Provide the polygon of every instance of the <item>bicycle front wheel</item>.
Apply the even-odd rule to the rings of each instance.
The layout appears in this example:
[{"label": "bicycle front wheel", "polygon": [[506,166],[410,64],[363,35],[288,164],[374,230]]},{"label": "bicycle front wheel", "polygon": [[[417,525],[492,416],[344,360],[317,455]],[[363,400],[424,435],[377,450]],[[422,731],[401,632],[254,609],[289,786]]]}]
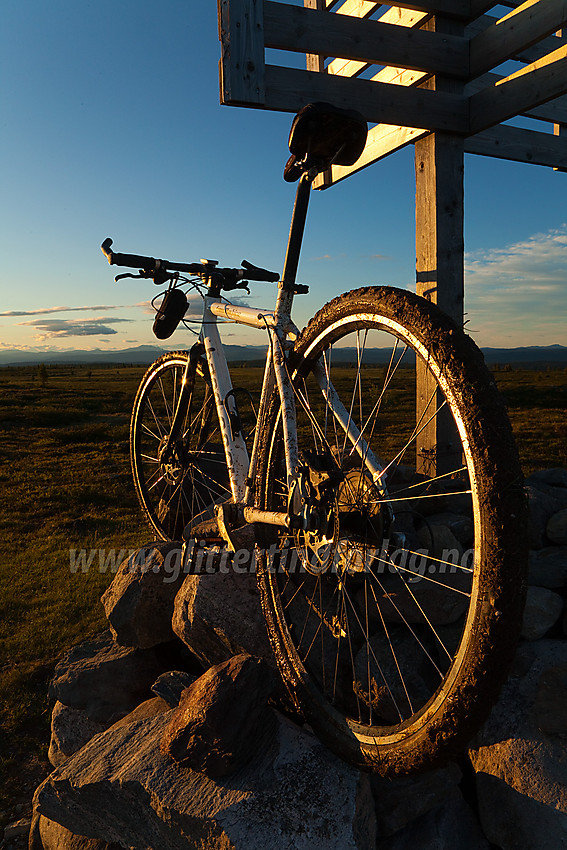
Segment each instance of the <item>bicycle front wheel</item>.
[{"label": "bicycle front wheel", "polygon": [[[231,497],[228,470],[206,360],[196,358],[191,363],[189,352],[171,352],[159,358],[144,375],[135,399],[130,427],[130,456],[135,488],[142,508],[149,523],[162,540],[180,540],[187,525],[213,516],[214,505]],[[181,388],[188,361],[191,368],[187,376],[192,388],[187,398],[179,432],[167,449],[166,444],[172,428],[174,414],[181,394]]]},{"label": "bicycle front wheel", "polygon": [[[519,631],[523,599],[525,509],[520,468],[505,408],[477,347],[450,319],[428,302],[406,291],[377,287],[353,291],[327,304],[302,332],[289,365],[295,391],[301,486],[291,493],[287,490],[280,404],[275,398],[262,429],[256,500],[264,509],[303,511],[309,527],[289,532],[261,526],[258,550],[258,578],[270,636],[282,674],[310,725],[329,748],[355,765],[389,775],[426,769],[454,755],[484,719],[506,672]],[[432,427],[442,434],[434,451],[423,439]],[[416,420],[416,380],[421,394]]]}]

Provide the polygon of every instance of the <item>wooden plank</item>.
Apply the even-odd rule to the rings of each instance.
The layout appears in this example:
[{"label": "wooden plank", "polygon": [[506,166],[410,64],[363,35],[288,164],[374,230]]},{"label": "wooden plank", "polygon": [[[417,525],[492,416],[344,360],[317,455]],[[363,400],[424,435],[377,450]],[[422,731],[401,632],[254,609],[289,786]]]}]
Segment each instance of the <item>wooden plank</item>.
[{"label": "wooden plank", "polygon": [[[406,0],[397,0],[397,2],[388,1],[388,6],[424,12],[429,15],[434,14],[439,14],[466,20],[470,17],[471,13],[470,9],[472,0],[430,0],[427,2],[406,2]],[[338,0],[326,0],[328,9],[335,7]],[[352,3],[354,5],[360,2],[366,2],[366,0],[346,0],[345,5]],[[380,6],[379,2],[373,5]],[[490,6],[495,5],[491,2]]]},{"label": "wooden plank", "polygon": [[[380,22],[385,23],[393,24],[406,27],[414,27],[419,25],[429,18],[428,14],[393,7],[385,12],[380,18]],[[359,62],[338,58],[329,63],[327,67],[327,73],[345,76],[357,76],[371,66],[366,62]]]},{"label": "wooden plank", "polygon": [[[487,156],[513,161],[550,167],[559,170],[567,170],[567,128],[563,126],[563,132],[559,135],[501,125],[466,138],[464,144],[465,153]],[[397,127],[386,125],[378,125],[369,131],[369,141],[359,160],[352,166],[332,166],[330,180],[325,186],[315,183],[314,188],[320,189],[340,182],[350,176],[425,136],[430,132],[419,128]]]},{"label": "wooden plank", "polygon": [[[307,53],[306,56],[306,69],[310,71],[325,72],[325,57],[320,54]],[[326,0],[304,0],[304,7],[320,11],[324,11],[326,7]]]},{"label": "wooden plank", "polygon": [[322,189],[340,182],[352,174],[356,173],[384,158],[394,152],[413,143],[422,136],[426,135],[431,131],[420,128],[405,127],[383,124],[379,124],[369,129],[367,143],[361,156],[353,166],[332,166],[329,179],[326,183],[318,178],[314,181],[313,188]]},{"label": "wooden plank", "polygon": [[383,122],[410,126],[417,123],[431,130],[438,130],[466,134],[468,130],[468,112],[466,98],[443,92],[432,92],[411,87],[397,86],[366,80],[346,78],[282,67],[266,65],[265,73],[266,89],[265,108],[293,113],[311,101],[328,101],[344,108],[358,109],[371,124]]},{"label": "wooden plank", "polygon": [[[335,13],[364,19],[367,18],[379,9],[382,4],[371,0],[345,0],[342,4],[334,9]],[[321,0],[325,4],[327,0]],[[328,5],[326,7],[328,10]]]},{"label": "wooden plank", "polygon": [[306,53],[318,53],[328,56],[359,60],[373,64],[392,65],[435,73],[466,77],[468,73],[468,39],[460,37],[400,27],[375,21],[356,19],[289,5],[271,0],[264,0],[264,27],[266,47]]},{"label": "wooden plank", "polygon": [[[527,117],[551,123],[563,123],[567,124],[567,96],[562,96],[557,98],[542,105],[520,112],[521,115]],[[505,79],[502,75],[488,73],[477,78],[469,83],[465,87],[465,94],[469,96],[490,87],[498,84]]]},{"label": "wooden plank", "polygon": [[465,152],[526,163],[551,167],[562,170],[567,169],[567,136],[561,137],[537,131],[523,129],[511,126],[502,125],[469,137],[465,141]]},{"label": "wooden plank", "polygon": [[500,123],[560,96],[567,94],[567,47],[562,47],[557,51],[505,78],[496,85],[469,97],[470,111],[470,133],[475,133]]},{"label": "wooden plank", "polygon": [[260,105],[264,103],[264,53],[263,4],[262,0],[218,0],[219,37],[221,42],[220,83],[221,103],[227,104]]},{"label": "wooden plank", "polygon": [[[520,51],[510,58],[523,62],[530,63],[552,52],[567,43],[567,38],[564,38],[559,35],[551,35],[528,47]],[[465,29],[465,35],[471,39],[480,33],[486,30],[497,23],[498,19],[490,15],[483,15],[468,25]]]},{"label": "wooden plank", "polygon": [[470,77],[478,76],[511,58],[543,38],[550,35],[567,23],[567,0],[527,0],[523,4],[483,32],[474,37],[470,43]]}]

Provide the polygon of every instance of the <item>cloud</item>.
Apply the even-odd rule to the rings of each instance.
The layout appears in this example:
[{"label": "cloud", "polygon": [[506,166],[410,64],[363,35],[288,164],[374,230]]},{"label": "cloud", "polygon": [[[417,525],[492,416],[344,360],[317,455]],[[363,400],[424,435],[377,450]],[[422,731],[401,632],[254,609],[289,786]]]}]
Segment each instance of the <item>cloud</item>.
[{"label": "cloud", "polygon": [[75,307],[59,306],[34,310],[22,311],[10,311],[0,312],[0,317],[19,317],[41,315],[64,312],[91,311],[105,311],[129,308],[140,305],[136,304],[134,305],[105,305],[85,306]]},{"label": "cloud", "polygon": [[114,335],[119,332],[109,325],[128,322],[132,320],[121,318],[113,318],[103,317],[86,321],[58,319],[45,319],[22,322],[18,324],[36,328],[40,333],[34,335],[34,339],[41,341],[58,338],[73,337]]},{"label": "cloud", "polygon": [[565,324],[567,320],[567,223],[559,227],[532,235],[528,239],[499,248],[468,253],[465,259],[466,284],[465,289],[466,308],[471,328],[477,330],[481,344],[520,345],[532,344],[541,345],[565,342]]}]

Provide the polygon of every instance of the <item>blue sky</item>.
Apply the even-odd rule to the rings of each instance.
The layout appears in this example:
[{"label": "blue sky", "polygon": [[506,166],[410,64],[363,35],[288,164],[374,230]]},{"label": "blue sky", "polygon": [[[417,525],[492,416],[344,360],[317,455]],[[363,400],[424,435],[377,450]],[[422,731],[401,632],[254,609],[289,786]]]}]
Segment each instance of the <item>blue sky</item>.
[{"label": "blue sky", "polygon": [[[114,239],[116,250],[191,262],[203,257],[219,259],[223,265],[237,265],[242,258],[281,271],[294,188],[282,181],[291,115],[219,106],[216,0],[96,0],[3,0],[0,16],[1,109],[0,158],[2,165],[0,223],[1,262],[0,348],[63,349],[120,349],[154,342],[149,301],[158,291],[151,282],[130,280],[117,284],[98,247],[107,235]],[[467,328],[481,345],[499,346],[567,344],[567,175],[540,167],[466,156]],[[412,289],[415,279],[413,148],[405,149],[331,189],[313,195],[299,278],[310,285],[310,294],[296,299],[295,320],[300,326],[330,297],[359,285],[387,283]],[[261,335],[229,326],[226,341],[262,343]],[[274,290],[266,283],[252,288],[253,303],[270,307]],[[190,342],[186,331],[177,331],[170,341],[172,349]]]}]

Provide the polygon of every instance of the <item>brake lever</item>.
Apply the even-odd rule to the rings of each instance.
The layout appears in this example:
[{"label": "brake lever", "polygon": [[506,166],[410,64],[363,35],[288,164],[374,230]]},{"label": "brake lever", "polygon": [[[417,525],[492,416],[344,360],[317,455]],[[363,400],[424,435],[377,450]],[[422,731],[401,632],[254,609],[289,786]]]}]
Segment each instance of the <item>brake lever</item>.
[{"label": "brake lever", "polygon": [[140,278],[143,276],[140,274],[125,273],[114,276],[116,277],[114,279],[116,283],[117,282],[122,279],[129,278]]}]

